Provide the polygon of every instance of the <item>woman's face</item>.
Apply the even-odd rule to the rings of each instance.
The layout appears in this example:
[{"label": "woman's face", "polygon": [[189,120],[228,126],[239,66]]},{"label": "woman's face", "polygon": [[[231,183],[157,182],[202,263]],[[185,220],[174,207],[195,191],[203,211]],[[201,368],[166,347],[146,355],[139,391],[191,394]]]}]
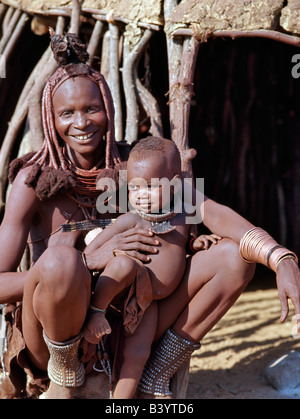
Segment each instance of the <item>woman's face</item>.
[{"label": "woman's face", "polygon": [[[101,94],[98,86],[93,81],[80,76],[68,79],[58,88],[53,97],[53,104],[55,125],[57,132],[60,137],[75,153],[76,157],[92,155],[95,160],[95,154],[102,149],[103,143],[103,139],[107,126],[107,118]],[[99,155],[96,160],[99,160]]]}]

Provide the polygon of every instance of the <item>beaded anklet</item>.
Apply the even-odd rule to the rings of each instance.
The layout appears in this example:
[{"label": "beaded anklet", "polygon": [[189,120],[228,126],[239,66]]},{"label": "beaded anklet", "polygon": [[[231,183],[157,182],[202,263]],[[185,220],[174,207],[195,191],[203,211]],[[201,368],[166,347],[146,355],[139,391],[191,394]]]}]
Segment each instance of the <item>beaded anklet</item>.
[{"label": "beaded anklet", "polygon": [[95,306],[91,305],[89,307],[89,311],[93,313],[99,313],[104,314],[106,313],[106,309],[101,309]]}]

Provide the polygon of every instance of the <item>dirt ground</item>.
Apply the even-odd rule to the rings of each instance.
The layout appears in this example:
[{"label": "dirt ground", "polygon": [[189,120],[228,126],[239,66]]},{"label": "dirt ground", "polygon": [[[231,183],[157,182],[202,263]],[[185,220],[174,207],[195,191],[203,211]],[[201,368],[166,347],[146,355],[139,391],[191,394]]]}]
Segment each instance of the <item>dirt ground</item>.
[{"label": "dirt ground", "polygon": [[282,395],[266,382],[263,371],[268,364],[290,350],[300,350],[300,339],[293,337],[295,323],[292,319],[294,312],[292,306],[286,323],[279,323],[280,311],[280,305],[273,279],[266,281],[260,281],[258,285],[251,285],[241,296],[235,304],[205,338],[202,342],[202,347],[192,355],[190,367],[190,377],[187,398],[192,399],[268,399],[294,398]]}]

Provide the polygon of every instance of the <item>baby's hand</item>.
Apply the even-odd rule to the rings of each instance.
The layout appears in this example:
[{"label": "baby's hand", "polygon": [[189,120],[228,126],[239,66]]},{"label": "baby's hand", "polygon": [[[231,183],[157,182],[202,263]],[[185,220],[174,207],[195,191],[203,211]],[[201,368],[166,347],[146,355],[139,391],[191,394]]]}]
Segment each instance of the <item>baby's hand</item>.
[{"label": "baby's hand", "polygon": [[111,333],[111,329],[109,324],[106,318],[104,313],[89,313],[87,320],[87,322],[84,328],[83,335],[86,341],[87,341],[93,344],[98,344],[100,340],[105,334],[109,334]]},{"label": "baby's hand", "polygon": [[210,234],[212,235],[201,235],[198,237],[193,241],[192,240],[191,247],[192,247],[194,251],[205,250],[207,250],[211,245],[212,244],[217,244],[219,243],[217,242],[223,238],[215,234]]}]

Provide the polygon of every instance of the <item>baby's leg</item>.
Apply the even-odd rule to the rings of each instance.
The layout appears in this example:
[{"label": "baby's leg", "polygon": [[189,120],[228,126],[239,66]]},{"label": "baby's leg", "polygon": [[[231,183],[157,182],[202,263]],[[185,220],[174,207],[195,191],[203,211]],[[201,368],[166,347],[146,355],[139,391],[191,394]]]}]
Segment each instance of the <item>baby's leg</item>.
[{"label": "baby's leg", "polygon": [[135,332],[131,335],[125,338],[124,357],[124,361],[120,373],[119,379],[114,392],[114,398],[119,399],[129,399],[133,397],[142,374],[146,362],[150,354],[152,344],[156,330],[158,313],[157,304],[155,300],[146,310],[140,323]]},{"label": "baby's leg", "polygon": [[97,344],[103,335],[111,333],[111,329],[109,324],[105,317],[105,313],[106,309],[113,299],[116,296],[123,290],[131,285],[136,276],[137,266],[137,262],[125,255],[120,255],[112,259],[107,265],[97,282],[91,302],[89,313],[84,331],[84,336],[87,341]]}]

